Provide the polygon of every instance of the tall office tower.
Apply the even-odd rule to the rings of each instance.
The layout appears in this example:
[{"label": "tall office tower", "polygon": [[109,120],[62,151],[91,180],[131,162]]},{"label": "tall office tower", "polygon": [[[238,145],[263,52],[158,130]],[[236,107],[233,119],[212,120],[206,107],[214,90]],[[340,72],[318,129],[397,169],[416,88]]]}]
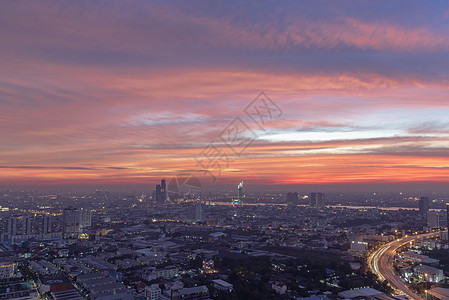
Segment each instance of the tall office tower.
[{"label": "tall office tower", "polygon": [[439,217],[437,212],[435,211],[430,211],[428,212],[427,213],[427,226],[431,228],[438,228],[439,226]]},{"label": "tall office tower", "polygon": [[43,218],[42,222],[42,226],[41,233],[45,234],[51,232],[52,230],[51,231],[52,226],[51,217],[47,215],[44,215]]},{"label": "tall office tower", "polygon": [[160,192],[161,194],[161,202],[164,203],[167,201],[167,194],[166,183],[165,179],[162,179],[161,182],[161,186],[160,184],[161,188]]},{"label": "tall office tower", "polygon": [[167,190],[166,183],[165,179],[161,179],[161,184],[156,185],[156,189],[153,192],[153,202],[157,203],[158,204],[164,204],[168,199],[168,194]]},{"label": "tall office tower", "polygon": [[238,199],[241,204],[243,201],[244,194],[243,189],[243,181],[239,183],[238,186]]},{"label": "tall office tower", "polygon": [[79,211],[75,208],[70,207],[63,210],[63,236],[64,238],[68,238],[77,237],[80,231],[80,215]]},{"label": "tall office tower", "polygon": [[95,197],[97,201],[104,200],[104,196],[102,191],[98,189],[96,189],[95,193]]},{"label": "tall office tower", "polygon": [[161,199],[160,200],[161,192],[161,187],[158,183],[158,185],[156,185],[156,189],[153,192],[153,201],[157,203],[158,204],[160,203]]},{"label": "tall office tower", "polygon": [[243,202],[244,195],[243,190],[243,181],[238,184],[238,194],[237,199],[233,199],[232,202],[232,204],[242,204]]},{"label": "tall office tower", "polygon": [[80,228],[88,227],[92,226],[92,211],[88,209],[81,209],[80,211],[79,209],[80,223]]},{"label": "tall office tower", "polygon": [[309,202],[309,206],[314,207],[323,207],[324,205],[324,193],[311,193],[310,196]]},{"label": "tall office tower", "polygon": [[31,224],[32,219],[29,217],[25,217],[24,220],[24,225],[23,229],[24,228],[23,232],[25,235],[29,235],[32,234],[32,222]]},{"label": "tall office tower", "polygon": [[17,235],[17,218],[15,217],[11,217],[8,222],[8,233],[10,236],[14,236]]},{"label": "tall office tower", "polygon": [[419,209],[420,213],[425,214],[429,211],[430,206],[430,202],[428,197],[421,197],[419,201]]},{"label": "tall office tower", "polygon": [[447,233],[448,235],[447,236],[449,241],[449,203],[446,203],[446,213],[447,229]]},{"label": "tall office tower", "polygon": [[293,205],[297,204],[298,200],[298,193],[296,192],[288,192],[286,196],[286,203],[289,205]]}]

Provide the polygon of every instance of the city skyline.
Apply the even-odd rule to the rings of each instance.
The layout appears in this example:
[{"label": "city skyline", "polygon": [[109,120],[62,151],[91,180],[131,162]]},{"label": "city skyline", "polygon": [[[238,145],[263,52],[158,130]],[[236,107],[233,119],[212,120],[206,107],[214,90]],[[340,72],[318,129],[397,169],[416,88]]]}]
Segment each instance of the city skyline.
[{"label": "city skyline", "polygon": [[0,289],[0,299],[99,300],[246,300],[441,299],[449,299],[449,120],[449,1],[383,1],[353,0],[335,1],[199,1],[114,0],[42,1],[0,0]]},{"label": "city skyline", "polygon": [[[81,3],[3,1],[0,5],[0,34],[6,42],[0,46],[1,65],[0,78],[0,189],[93,190],[98,187],[113,190],[150,190],[163,178],[191,175],[199,177],[202,186],[212,190],[232,187],[243,179],[247,189],[298,191],[360,190],[417,190],[422,191],[445,190],[447,185],[449,124],[445,119],[449,112],[447,80],[449,40],[449,7],[439,2],[400,1],[384,7],[372,1],[342,2],[285,2],[281,5],[255,2],[215,4],[200,1],[167,3],[139,1],[123,2],[117,1]],[[253,134],[246,135],[252,142],[243,151],[215,170],[216,179],[212,180],[198,162],[211,142],[222,151],[231,151],[220,136],[236,118],[241,118]],[[261,128],[252,123],[244,109],[263,91],[281,111]]]}]

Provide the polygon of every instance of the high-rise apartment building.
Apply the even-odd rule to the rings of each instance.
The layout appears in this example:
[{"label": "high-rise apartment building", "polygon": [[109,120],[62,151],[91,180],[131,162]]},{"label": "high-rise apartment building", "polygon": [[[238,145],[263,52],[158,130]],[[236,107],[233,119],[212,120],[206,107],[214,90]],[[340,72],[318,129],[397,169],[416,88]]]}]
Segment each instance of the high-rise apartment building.
[{"label": "high-rise apartment building", "polygon": [[83,228],[91,226],[92,220],[92,214],[91,210],[85,209],[84,208],[80,209],[70,207],[63,210],[63,237],[68,238],[77,237]]},{"label": "high-rise apartment building", "polygon": [[204,208],[205,208],[203,203],[199,202],[201,203],[197,203],[195,207],[195,221],[198,222],[202,222],[206,221],[206,217]]},{"label": "high-rise apartment building", "polygon": [[83,208],[79,210],[80,220],[80,228],[83,228],[92,226],[92,211],[88,209],[83,209]]},{"label": "high-rise apartment building", "polygon": [[32,219],[29,217],[25,217],[24,220],[23,234],[28,235],[32,234]]},{"label": "high-rise apartment building", "polygon": [[50,233],[52,230],[52,220],[50,216],[46,215],[44,215],[42,220],[42,224],[41,233],[43,234]]},{"label": "high-rise apartment building", "polygon": [[73,238],[78,236],[80,232],[80,216],[79,211],[75,208],[70,207],[63,210],[63,222],[62,226],[63,232],[63,237],[66,238]]},{"label": "high-rise apartment building", "polygon": [[8,221],[8,233],[10,236],[14,236],[17,235],[17,218],[15,217],[11,217]]},{"label": "high-rise apartment building", "polygon": [[311,193],[310,195],[309,202],[309,206],[314,207],[323,207],[325,206],[324,201],[324,193]]},{"label": "high-rise apartment building", "polygon": [[439,217],[437,212],[435,211],[428,211],[427,214],[427,226],[431,228],[438,228],[439,226]]},{"label": "high-rise apartment building", "polygon": [[296,192],[288,192],[286,196],[286,202],[288,205],[292,205],[297,204],[299,198],[298,197],[298,193]]},{"label": "high-rise apartment building", "polygon": [[430,206],[430,202],[428,197],[421,197],[419,201],[419,209],[420,213],[425,214],[429,211]]}]

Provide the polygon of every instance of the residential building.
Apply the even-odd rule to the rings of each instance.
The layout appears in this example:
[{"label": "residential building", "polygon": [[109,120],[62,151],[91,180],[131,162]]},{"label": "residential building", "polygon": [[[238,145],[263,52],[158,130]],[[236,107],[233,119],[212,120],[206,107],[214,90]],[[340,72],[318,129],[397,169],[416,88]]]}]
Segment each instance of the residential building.
[{"label": "residential building", "polygon": [[12,262],[4,262],[0,264],[0,279],[6,279],[14,277],[14,275],[17,269],[17,264]]},{"label": "residential building", "polygon": [[429,211],[430,206],[430,202],[428,197],[421,197],[419,201],[419,209],[420,213],[425,214]]},{"label": "residential building", "polygon": [[215,279],[217,280],[212,280],[214,283],[214,287],[219,290],[222,291],[232,292],[233,290],[233,285],[225,281],[220,279]]},{"label": "residential building", "polygon": [[160,289],[158,284],[152,284],[151,286],[147,286],[145,289],[145,297],[150,300],[159,300],[161,295],[161,291],[163,291]]},{"label": "residential building", "polygon": [[325,205],[324,200],[324,193],[311,193],[310,195],[309,202],[309,206],[314,207],[322,207]]}]

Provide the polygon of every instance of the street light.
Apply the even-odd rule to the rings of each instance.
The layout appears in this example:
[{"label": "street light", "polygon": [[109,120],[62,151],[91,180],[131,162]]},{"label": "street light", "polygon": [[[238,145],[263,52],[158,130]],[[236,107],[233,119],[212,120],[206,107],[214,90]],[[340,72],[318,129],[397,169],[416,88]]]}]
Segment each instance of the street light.
[{"label": "street light", "polygon": [[425,275],[426,285],[425,293],[426,297],[425,297],[427,300],[427,287],[428,289],[427,282],[427,278],[428,274],[427,273],[423,274]]}]

